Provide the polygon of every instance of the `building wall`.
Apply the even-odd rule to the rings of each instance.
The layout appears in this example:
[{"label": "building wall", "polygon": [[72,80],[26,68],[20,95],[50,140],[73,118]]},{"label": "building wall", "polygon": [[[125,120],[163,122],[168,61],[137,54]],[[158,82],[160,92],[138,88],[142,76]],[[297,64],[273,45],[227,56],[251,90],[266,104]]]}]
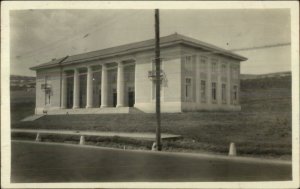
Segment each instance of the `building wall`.
[{"label": "building wall", "polygon": [[[35,112],[38,113],[42,113],[44,109],[45,110],[59,109],[60,107],[60,69],[58,68],[52,68],[54,69],[41,70],[37,71],[36,86],[36,108]],[[41,89],[41,84],[45,84],[45,80],[47,80],[47,84],[51,84],[50,100],[50,104],[48,98],[50,96],[46,95],[47,99],[45,101],[45,90]]]},{"label": "building wall", "polygon": [[[163,58],[162,69],[164,73],[164,78],[161,87],[161,112],[181,112],[181,87],[180,83],[181,77],[180,78],[181,68],[181,62],[179,54],[180,50],[179,45],[171,48],[161,48],[161,57]],[[135,92],[136,96],[135,107],[145,112],[155,112],[155,85],[153,81],[148,77],[148,72],[154,69],[152,61],[154,58],[154,52],[144,52],[136,55],[135,81]]]},{"label": "building wall", "polygon": [[[230,58],[219,55],[207,53],[203,51],[194,49],[190,47],[182,46],[181,51],[182,58],[181,59],[181,66],[182,72],[181,77],[181,86],[183,90],[181,91],[182,97],[182,111],[190,111],[213,110],[240,110],[239,100],[235,101],[232,99],[233,93],[233,86],[236,85],[239,91],[239,87],[240,83],[239,81],[240,73],[240,62]],[[186,96],[186,78],[191,78],[192,82],[191,84],[192,88],[192,96],[187,99]],[[206,81],[206,99],[204,102],[201,97],[201,80]],[[212,100],[212,82],[216,83],[216,100]],[[226,84],[226,102],[223,102],[222,97],[222,84]],[[186,56],[191,56],[191,63],[190,68],[186,64]],[[206,67],[201,66],[201,59],[206,59]],[[225,70],[222,71],[222,65],[226,66]],[[217,65],[213,68],[213,64]],[[238,93],[239,98],[239,92]]]}]

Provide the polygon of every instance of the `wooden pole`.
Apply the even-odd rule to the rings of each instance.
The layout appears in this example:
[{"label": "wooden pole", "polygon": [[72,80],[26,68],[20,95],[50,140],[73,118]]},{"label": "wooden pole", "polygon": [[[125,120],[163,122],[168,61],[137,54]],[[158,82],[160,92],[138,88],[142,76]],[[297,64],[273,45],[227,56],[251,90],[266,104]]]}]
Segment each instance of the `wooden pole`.
[{"label": "wooden pole", "polygon": [[156,71],[156,111],[157,123],[156,134],[156,138],[157,150],[160,151],[161,151],[162,148],[161,143],[161,125],[160,106],[160,80],[161,82],[160,73],[160,42],[159,23],[159,10],[157,9],[155,9],[155,53]]}]

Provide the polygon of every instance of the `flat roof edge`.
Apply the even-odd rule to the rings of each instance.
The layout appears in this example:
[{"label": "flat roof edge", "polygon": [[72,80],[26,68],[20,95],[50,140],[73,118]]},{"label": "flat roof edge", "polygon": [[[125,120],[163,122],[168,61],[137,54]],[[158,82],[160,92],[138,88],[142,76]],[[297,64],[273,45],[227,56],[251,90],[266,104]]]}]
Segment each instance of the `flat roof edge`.
[{"label": "flat roof edge", "polygon": [[[50,68],[62,65],[63,62],[67,63],[67,65],[80,63],[84,61],[90,61],[107,58],[114,57],[112,56],[127,55],[133,53],[135,53],[152,49],[154,49],[154,44],[146,45],[137,47],[133,47],[130,49],[123,49],[122,51],[116,52],[112,52],[105,54],[88,57],[85,57],[81,59],[80,58],[68,61],[68,56],[66,56],[57,62],[50,63],[52,62],[42,64],[28,68],[31,70],[36,70]],[[174,39],[169,41],[166,41],[160,44],[161,47],[168,47],[174,45],[181,44],[195,47],[200,48],[220,54],[241,61],[245,61],[249,59],[247,58],[242,56],[224,49],[208,44],[205,43],[197,40],[194,40],[191,38],[178,37]],[[86,54],[88,53],[81,53],[83,54],[78,54],[70,56],[82,55]],[[116,48],[120,46],[115,46],[117,47],[113,47],[111,48]],[[107,49],[103,49],[101,50],[105,50]],[[150,40],[145,40],[148,41]],[[126,44],[129,45],[131,44]]]}]

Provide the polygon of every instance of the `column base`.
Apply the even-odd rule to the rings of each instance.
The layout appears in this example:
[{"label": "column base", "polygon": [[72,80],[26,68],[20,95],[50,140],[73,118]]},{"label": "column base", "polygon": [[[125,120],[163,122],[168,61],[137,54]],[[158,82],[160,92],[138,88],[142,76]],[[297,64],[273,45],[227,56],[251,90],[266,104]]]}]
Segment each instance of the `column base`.
[{"label": "column base", "polygon": [[72,110],[73,109],[79,109],[79,106],[73,106]]},{"label": "column base", "polygon": [[86,109],[91,108],[93,108],[93,106],[86,106]]},{"label": "column base", "polygon": [[105,108],[109,106],[106,105],[101,105],[100,108]]},{"label": "column base", "polygon": [[120,105],[116,105],[116,108],[123,107],[125,106],[121,104]]}]

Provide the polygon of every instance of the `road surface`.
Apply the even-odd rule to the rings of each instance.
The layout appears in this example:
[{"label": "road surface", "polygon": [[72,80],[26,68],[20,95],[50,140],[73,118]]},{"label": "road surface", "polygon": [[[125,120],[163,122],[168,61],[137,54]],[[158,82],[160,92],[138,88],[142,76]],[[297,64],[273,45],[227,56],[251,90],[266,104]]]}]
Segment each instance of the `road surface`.
[{"label": "road surface", "polygon": [[20,182],[102,182],[132,182],[136,181],[143,182],[149,181],[154,182],[209,181],[268,181],[291,180],[291,164],[287,162],[266,161],[253,159],[233,158],[223,156],[182,154],[176,153],[135,151],[93,147],[81,147],[77,145],[59,144],[54,143],[50,144],[18,141],[12,141],[12,163],[11,182],[17,183]]}]

